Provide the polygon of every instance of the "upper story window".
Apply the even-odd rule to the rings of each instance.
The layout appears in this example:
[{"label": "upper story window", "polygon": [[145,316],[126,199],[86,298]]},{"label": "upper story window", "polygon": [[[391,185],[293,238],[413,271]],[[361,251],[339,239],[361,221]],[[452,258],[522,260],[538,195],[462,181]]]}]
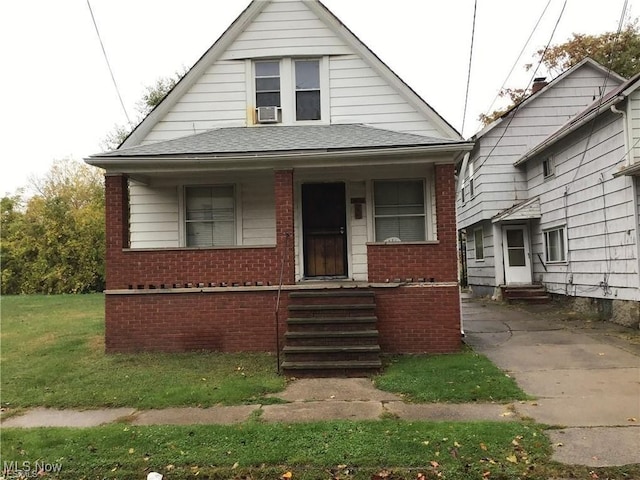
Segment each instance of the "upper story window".
[{"label": "upper story window", "polygon": [[186,223],[186,246],[193,247],[226,246],[235,245],[236,241],[235,210],[235,200],[234,187],[230,185],[219,185],[217,186],[209,186],[185,187]]},{"label": "upper story window", "polygon": [[543,160],[542,164],[543,168],[543,174],[544,178],[552,177],[555,173],[555,164],[553,158],[554,157],[548,157]]},{"label": "upper story window", "polygon": [[279,61],[255,62],[255,81],[256,107],[271,107],[269,106],[281,107],[281,93],[280,70],[280,65]]},{"label": "upper story window", "polygon": [[470,198],[473,198],[475,194],[474,177],[474,162],[470,162],[468,167],[469,177],[469,194]]},{"label": "upper story window", "polygon": [[320,64],[319,60],[295,60],[295,82],[296,120],[321,120],[321,114],[320,70]]},{"label": "upper story window", "polygon": [[297,58],[285,57],[280,59],[246,60],[247,74],[253,79],[247,91],[247,104],[255,108],[254,119],[247,119],[251,123],[270,124],[281,123],[286,124],[305,123],[328,123],[330,106],[328,92],[329,82],[328,57],[308,58]]}]

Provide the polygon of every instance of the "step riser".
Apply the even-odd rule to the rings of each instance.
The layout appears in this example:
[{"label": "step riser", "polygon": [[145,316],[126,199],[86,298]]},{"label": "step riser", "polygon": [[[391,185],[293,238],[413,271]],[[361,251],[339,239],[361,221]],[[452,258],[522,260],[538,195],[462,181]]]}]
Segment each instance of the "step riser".
[{"label": "step riser", "polygon": [[374,361],[379,360],[380,355],[379,352],[363,353],[347,353],[342,352],[338,353],[284,353],[284,360],[290,362],[314,362],[337,361]]},{"label": "step riser", "polygon": [[335,297],[337,298],[321,297],[316,298],[312,297],[310,298],[290,298],[290,305],[320,305],[329,303],[333,305],[375,305],[374,298],[370,297]]},{"label": "step riser", "polygon": [[285,368],[283,370],[285,375],[298,378],[349,378],[370,377],[380,373],[380,368],[356,369],[329,369],[317,370],[313,369],[307,370],[289,370]]},{"label": "step riser", "polygon": [[349,346],[374,346],[379,345],[378,337],[337,338],[286,338],[286,345],[293,346],[342,346],[340,347]]},{"label": "step riser", "polygon": [[336,330],[352,332],[366,330],[373,330],[377,327],[375,322],[359,323],[354,323],[342,322],[338,324],[334,323],[327,323],[310,325],[288,324],[287,331],[292,332],[307,332],[311,331],[318,332],[336,331]]}]

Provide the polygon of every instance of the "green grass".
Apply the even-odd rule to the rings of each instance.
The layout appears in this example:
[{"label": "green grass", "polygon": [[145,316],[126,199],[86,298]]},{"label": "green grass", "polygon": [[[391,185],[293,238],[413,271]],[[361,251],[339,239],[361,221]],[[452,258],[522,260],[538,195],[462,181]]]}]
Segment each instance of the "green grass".
[{"label": "green grass", "polygon": [[445,355],[411,355],[390,357],[382,374],[375,378],[376,387],[386,391],[401,394],[406,401],[419,403],[442,402],[506,402],[516,400],[524,400],[529,398],[518,386],[514,380],[499,369],[484,356],[467,349],[460,353]]},{"label": "green grass", "polygon": [[265,354],[226,354],[201,352],[178,354],[149,353],[141,354],[104,354],[104,296],[100,294],[87,295],[25,296],[3,296],[2,301],[1,360],[2,364],[1,386],[3,406],[14,408],[39,406],[90,408],[124,406],[139,408],[159,408],[173,406],[209,406],[217,404],[265,403],[264,394],[281,391],[286,381],[277,375],[275,357]]},{"label": "green grass", "polygon": [[250,474],[252,478],[278,478],[287,471],[291,471],[294,478],[330,478],[329,471],[336,470],[334,477],[371,478],[372,474],[384,469],[407,473],[407,478],[415,478],[419,470],[429,478],[436,478],[438,472],[448,479],[483,478],[482,474],[489,471],[491,479],[528,477],[547,461],[550,451],[548,439],[537,426],[512,422],[442,423],[417,422],[413,423],[385,420],[365,422],[338,421],[301,424],[270,424],[250,422],[233,426],[163,426],[135,427],[122,424],[83,429],[3,429],[2,444],[3,462],[22,461],[58,463],[62,466],[61,478],[143,478],[148,471],[157,471],[171,478],[208,478],[240,478]]}]

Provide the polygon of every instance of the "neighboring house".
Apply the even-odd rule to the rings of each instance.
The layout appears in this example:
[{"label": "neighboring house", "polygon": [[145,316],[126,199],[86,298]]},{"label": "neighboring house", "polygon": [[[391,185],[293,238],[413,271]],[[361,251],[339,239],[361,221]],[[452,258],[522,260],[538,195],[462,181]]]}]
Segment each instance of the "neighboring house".
[{"label": "neighboring house", "polygon": [[511,285],[541,284],[548,293],[571,297],[575,304],[624,324],[638,326],[640,291],[638,244],[638,198],[634,166],[638,161],[638,140],[640,136],[640,99],[637,76],[627,82],[588,58],[554,80],[476,136],[476,145],[468,160],[463,185],[458,197],[458,227],[466,233],[468,283],[476,295],[501,295],[501,290]]},{"label": "neighboring house", "polygon": [[460,347],[460,321],[455,218],[455,165],[472,147],[445,121],[318,1],[254,1],[117,150],[88,157],[87,163],[106,169],[107,250],[106,345],[107,351],[167,350],[276,351],[284,344],[285,369],[302,368],[305,359],[334,370],[379,365],[378,352],[452,352]]}]

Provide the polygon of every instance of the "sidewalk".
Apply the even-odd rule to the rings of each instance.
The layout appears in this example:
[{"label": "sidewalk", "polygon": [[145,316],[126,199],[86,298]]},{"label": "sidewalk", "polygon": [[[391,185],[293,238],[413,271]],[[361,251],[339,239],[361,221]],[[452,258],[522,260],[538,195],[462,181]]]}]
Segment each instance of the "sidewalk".
[{"label": "sidewalk", "polygon": [[2,427],[46,427],[53,426],[86,427],[121,421],[136,425],[169,424],[231,424],[246,421],[259,413],[262,422],[299,422],[331,419],[374,420],[390,416],[401,420],[454,421],[488,420],[493,421],[518,421],[526,417],[556,428],[547,430],[554,448],[554,461],[591,466],[607,466],[640,463],[640,333],[602,322],[591,323],[578,318],[568,319],[549,306],[519,308],[483,301],[464,300],[463,305],[465,341],[515,378],[519,385],[538,400],[508,404],[406,404],[399,396],[377,390],[369,379],[301,379],[290,383],[285,391],[272,395],[290,403],[265,405],[219,406],[208,408],[175,408],[141,411],[127,408],[83,411],[66,411],[38,408],[2,421]]}]

